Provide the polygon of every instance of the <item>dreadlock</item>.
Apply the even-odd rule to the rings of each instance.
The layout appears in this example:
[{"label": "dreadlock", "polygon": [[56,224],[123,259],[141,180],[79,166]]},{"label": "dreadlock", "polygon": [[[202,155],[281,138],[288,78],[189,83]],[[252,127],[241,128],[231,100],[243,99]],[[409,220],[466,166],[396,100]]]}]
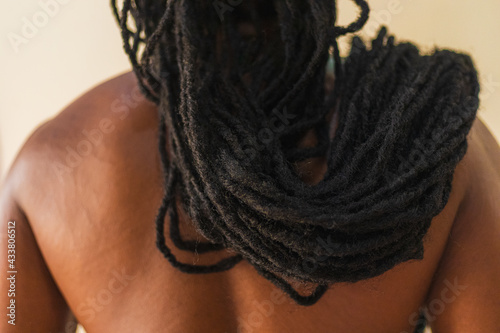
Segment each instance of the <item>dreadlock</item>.
[{"label": "dreadlock", "polygon": [[[267,1],[256,0],[233,7],[222,17],[212,1],[166,0],[125,0],[120,10],[112,0],[112,7],[120,26],[125,48],[144,94],[158,106],[160,116],[159,149],[165,178],[164,195],[156,220],[157,247],[174,267],[186,273],[208,273],[226,271],[244,258],[263,276],[279,287],[299,304],[311,305],[317,302],[332,283],[353,282],[377,276],[405,261],[423,258],[423,241],[432,219],[447,205],[455,168],[467,150],[467,136],[477,112],[479,87],[476,71],[469,56],[445,50],[435,50],[431,55],[420,55],[417,47],[410,43],[396,43],[383,27],[369,47],[358,37],[353,37],[350,55],[345,60],[339,57],[338,37],[361,29],[368,18],[369,8],[365,0],[353,0],[361,11],[357,20],[346,27],[336,26],[336,4],[333,0]],[[236,254],[211,265],[193,265],[180,262],[165,243],[164,221],[167,214],[170,218],[170,238],[178,249],[202,253],[230,248]],[[315,157],[326,157],[327,169],[322,181],[312,184],[303,182],[297,164]],[[183,239],[180,232],[176,196],[199,232],[210,241],[205,244]],[[335,65],[335,84],[332,92],[325,93],[325,72],[331,56]],[[338,126],[333,137],[329,138],[327,117],[333,108],[338,114]],[[311,283],[317,287],[312,293],[303,296],[288,281]],[[254,36],[243,35],[239,28],[240,22],[251,22],[255,28]],[[299,141],[311,130],[316,136],[315,145],[303,146]],[[270,28],[263,27],[269,19],[276,24]]]}]

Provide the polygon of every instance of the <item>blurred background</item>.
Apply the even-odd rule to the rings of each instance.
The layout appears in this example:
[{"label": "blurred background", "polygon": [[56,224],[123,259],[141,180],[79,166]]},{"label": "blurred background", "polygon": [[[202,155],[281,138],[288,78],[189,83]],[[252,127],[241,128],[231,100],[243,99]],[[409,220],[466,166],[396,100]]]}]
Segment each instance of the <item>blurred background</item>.
[{"label": "blurred background", "polygon": [[[0,0],[0,179],[4,177],[7,170],[24,141],[38,125],[56,114],[73,100],[93,86],[115,75],[129,70],[130,66],[122,50],[120,37],[107,0]],[[409,40],[417,43],[425,51],[430,51],[436,46],[467,52],[472,55],[480,74],[482,85],[480,116],[499,140],[500,138],[500,67],[498,63],[500,56],[500,45],[497,41],[500,30],[500,0],[439,0],[369,0],[372,10],[370,20],[361,33],[366,36],[374,36],[380,25],[387,25],[390,32],[396,35],[399,40]],[[340,24],[350,23],[356,16],[356,9],[348,0],[338,1]],[[343,54],[349,49],[342,43]]]}]

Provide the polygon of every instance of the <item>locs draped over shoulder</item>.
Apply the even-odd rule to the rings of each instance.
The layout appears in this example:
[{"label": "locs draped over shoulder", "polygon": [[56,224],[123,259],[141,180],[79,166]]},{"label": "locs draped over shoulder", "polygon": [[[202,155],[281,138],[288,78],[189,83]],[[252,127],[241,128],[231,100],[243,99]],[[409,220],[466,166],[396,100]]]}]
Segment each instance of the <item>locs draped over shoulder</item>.
[{"label": "locs draped over shoulder", "polygon": [[[119,18],[128,53],[145,94],[158,105],[161,118],[159,147],[165,174],[165,195],[156,220],[158,247],[171,264],[187,273],[207,273],[228,270],[244,258],[262,275],[284,290],[300,305],[313,305],[332,283],[357,281],[377,276],[405,261],[423,258],[423,240],[434,216],[440,213],[448,201],[454,170],[467,151],[467,135],[477,114],[479,86],[476,71],[469,56],[439,49],[430,55],[422,55],[412,43],[397,43],[383,28],[369,46],[355,36],[348,58],[341,64],[336,40],[337,36],[359,30],[369,17],[366,1],[356,0],[362,11],[358,20],[347,27],[335,27],[336,11],[333,1],[277,2],[275,10],[282,34],[266,35],[269,43],[259,48],[256,39],[238,39],[236,23],[229,18],[222,23],[217,15],[197,2],[169,2],[157,11],[164,15],[148,21],[139,15],[152,9],[142,5],[145,1],[138,1],[133,16],[148,38],[144,40],[126,26],[131,3],[127,0]],[[177,247],[203,253],[228,247],[238,253],[213,265],[191,265],[180,262],[165,243],[164,222],[166,214],[170,214],[170,236]],[[317,156],[326,156],[327,170],[322,181],[313,185],[305,184],[296,172],[295,163]],[[211,242],[198,244],[181,238],[174,196],[179,195],[184,208],[197,228]],[[328,51],[333,46],[335,61],[335,86],[332,93],[325,97],[324,82]],[[338,105],[338,126],[333,138],[329,138],[325,116],[333,105]],[[312,294],[304,296],[292,288],[287,278],[319,285]],[[297,143],[304,131],[315,130],[318,143],[313,147],[299,147]],[[217,50],[219,27],[226,29],[226,41]],[[269,140],[258,137],[263,129],[273,129]],[[279,127],[273,126],[277,116],[287,114]],[[145,42],[145,49],[139,60],[138,45]]]}]

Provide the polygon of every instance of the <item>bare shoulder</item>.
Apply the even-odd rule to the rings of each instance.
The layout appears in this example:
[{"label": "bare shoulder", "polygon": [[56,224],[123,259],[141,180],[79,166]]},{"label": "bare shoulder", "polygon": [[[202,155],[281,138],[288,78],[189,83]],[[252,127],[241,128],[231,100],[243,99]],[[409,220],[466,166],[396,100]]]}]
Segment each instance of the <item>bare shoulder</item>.
[{"label": "bare shoulder", "polygon": [[[68,274],[62,267],[71,267],[72,257],[65,255],[76,242],[71,239],[67,230],[75,230],[75,225],[83,220],[77,216],[85,216],[79,207],[96,199],[87,193],[96,193],[104,182],[102,176],[102,165],[110,164],[115,165],[126,156],[129,160],[140,159],[134,152],[143,151],[142,146],[148,146],[156,130],[154,106],[146,101],[140,93],[133,75],[129,73],[110,80],[92,89],[80,97],[53,118],[39,126],[28,139],[15,160],[0,190],[0,225],[2,229],[0,236],[1,253],[7,258],[7,227],[12,225],[9,244],[17,237],[14,253],[10,270],[17,267],[23,273],[13,277],[18,289],[10,295],[12,300],[7,299],[7,293],[1,297],[2,303],[9,303],[13,309],[11,315],[12,321],[20,331],[33,331],[58,332],[74,330],[74,321],[68,321],[70,311],[61,291]],[[10,332],[13,326],[2,320],[0,324],[0,331]],[[85,243],[82,230],[78,230],[79,241]],[[8,290],[6,280],[0,284],[3,290]],[[1,269],[8,271],[6,259]],[[22,319],[15,323],[16,313]],[[65,233],[61,227],[68,225]],[[89,225],[88,221],[79,224]]]},{"label": "bare shoulder", "polygon": [[[57,332],[74,330],[74,323],[68,320],[71,312],[60,289],[65,280],[57,267],[69,266],[72,259],[65,255],[61,248],[68,249],[68,237],[61,236],[61,226],[70,219],[61,214],[65,209],[75,215],[79,215],[76,207],[91,196],[81,195],[85,188],[92,187],[92,182],[98,184],[96,168],[110,158],[121,159],[120,146],[126,146],[124,138],[139,141],[134,137],[143,137],[139,133],[150,130],[154,131],[154,108],[144,100],[138,89],[133,75],[125,74],[101,84],[83,95],[52,119],[39,126],[26,142],[17,157],[0,191],[0,253],[6,259],[8,254],[11,260],[10,266],[4,261],[1,267],[3,271],[21,272],[10,275],[11,280],[3,279],[0,283],[1,290],[9,290],[8,286],[16,286],[9,295],[5,293],[1,297],[2,303],[10,305],[9,313],[11,322],[4,321],[0,322],[0,332],[11,332],[15,324],[17,329],[24,332],[32,331]],[[133,158],[134,154],[128,154],[129,158]],[[64,256],[68,262],[63,262]]]},{"label": "bare shoulder", "polygon": [[77,176],[79,172],[91,167],[105,156],[112,157],[121,154],[120,147],[126,147],[126,142],[146,131],[156,131],[157,123],[156,107],[146,99],[141,93],[134,74],[130,72],[111,79],[98,85],[82,95],[54,117],[45,122],[35,129],[22,148],[11,168],[6,183],[14,183],[20,187],[24,193],[31,192],[23,185],[30,183],[30,188],[35,188],[35,184],[45,188],[49,184],[68,184],[71,178]]},{"label": "bare shoulder", "polygon": [[[97,137],[97,131],[104,135],[113,136],[127,135],[126,131],[139,127],[149,120],[154,120],[155,106],[148,102],[141,93],[134,74],[130,72],[111,79],[98,85],[82,95],[54,117],[39,126],[33,133],[27,141],[21,152],[21,156],[41,150],[46,154],[48,149],[55,153],[59,147],[67,151],[68,146],[82,155],[87,155],[89,148],[85,140],[95,145],[101,142]],[[76,147],[71,147],[71,144],[76,144]]]},{"label": "bare shoulder", "polygon": [[[53,118],[39,126],[28,139],[20,151],[7,176],[0,192],[0,213],[7,214],[4,220],[23,220],[32,238],[32,253],[39,252],[40,266],[47,272],[49,266],[51,276],[44,272],[48,284],[55,282],[66,296],[75,290],[74,283],[85,276],[79,269],[82,262],[96,262],[102,248],[110,244],[106,237],[98,237],[113,228],[120,228],[125,221],[132,223],[123,207],[137,199],[134,194],[141,191],[152,197],[148,191],[158,190],[150,184],[161,184],[157,153],[157,136],[158,118],[156,106],[146,100],[140,92],[133,74],[129,73],[117,77],[95,87],[77,99]],[[35,272],[28,278],[34,281],[44,273]],[[122,246],[117,244],[118,253],[125,253]],[[81,281],[81,285],[90,285],[89,281]],[[112,220],[105,218],[113,214]],[[102,261],[108,258],[100,256]],[[58,291],[54,287],[54,296]]]},{"label": "bare shoulder", "polygon": [[492,332],[500,327],[500,198],[500,147],[483,122],[477,117],[468,137],[468,150],[458,168],[466,188],[465,196],[459,208],[448,238],[447,245],[441,260],[440,266],[434,277],[434,283],[427,301],[427,315],[435,333],[458,332]]},{"label": "bare shoulder", "polygon": [[[105,228],[107,224],[101,221],[104,217],[119,206],[116,202],[130,202],[131,198],[125,196],[134,189],[140,189],[139,184],[156,184],[160,174],[157,159],[157,137],[158,117],[155,105],[147,101],[140,92],[133,74],[125,74],[110,80],[85,93],[52,119],[39,126],[25,143],[12,166],[2,188],[2,196],[8,197],[24,214],[49,267],[70,267],[71,259],[64,255],[68,251],[87,255],[95,242],[91,231],[99,227]],[[69,272],[53,272],[54,276],[67,276]]]}]

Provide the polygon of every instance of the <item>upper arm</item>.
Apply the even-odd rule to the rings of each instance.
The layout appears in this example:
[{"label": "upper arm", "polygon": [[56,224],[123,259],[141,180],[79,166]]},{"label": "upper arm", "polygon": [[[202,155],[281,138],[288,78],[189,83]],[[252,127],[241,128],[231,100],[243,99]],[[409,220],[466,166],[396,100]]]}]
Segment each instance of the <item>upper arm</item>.
[{"label": "upper arm", "polygon": [[[15,200],[15,187],[12,180],[15,176],[15,172],[11,172],[0,192],[0,270],[1,274],[0,283],[0,301],[2,312],[0,318],[0,332],[6,333],[11,332],[50,332],[54,333],[65,332],[74,332],[73,325],[68,319],[72,317],[66,303],[52,277],[42,255],[25,214]],[[10,322],[11,318],[16,320]]]},{"label": "upper arm", "polygon": [[446,249],[441,260],[440,266],[434,278],[434,283],[429,294],[425,310],[434,333],[469,332],[467,333],[497,332],[500,326],[500,174],[499,165],[493,162],[500,159],[500,149],[487,138],[486,127],[477,119],[469,137],[469,149],[463,161],[467,170],[468,190],[465,199],[460,207],[449,237]]},{"label": "upper arm", "polygon": [[[69,271],[74,272],[74,268],[68,268],[64,264],[75,262],[65,253],[69,240],[63,235],[59,222],[61,218],[60,211],[65,210],[68,196],[64,189],[71,188],[68,192],[74,193],[78,190],[73,187],[78,179],[77,175],[93,168],[83,166],[83,156],[89,156],[84,160],[90,164],[114,153],[109,147],[114,139],[122,145],[122,140],[116,139],[117,135],[110,135],[114,128],[137,126],[143,128],[146,121],[153,123],[156,119],[156,108],[151,104],[138,106],[144,97],[137,97],[139,92],[134,73],[128,73],[107,82],[93,89],[79,98],[52,119],[39,126],[27,140],[12,167],[0,192],[0,310],[0,332],[36,332],[67,333],[75,331],[74,318],[55,280],[61,285],[66,282],[71,288],[75,286],[73,281],[67,276]],[[15,240],[15,259],[16,281],[15,286],[16,326],[8,325],[5,312],[11,299],[8,295],[9,285],[6,275],[9,269],[8,252],[9,238],[11,243]],[[85,130],[92,132],[99,128],[102,136],[98,143],[92,142],[91,156],[82,153],[78,163],[68,163],[69,150],[78,151],[78,146],[86,137]],[[15,222],[15,231],[8,232],[8,222]],[[101,140],[110,140],[107,145],[99,144]],[[74,304],[77,310],[80,304]],[[151,116],[144,117],[144,112]],[[104,120],[108,126],[102,125]],[[135,107],[137,112],[131,112]]]}]

